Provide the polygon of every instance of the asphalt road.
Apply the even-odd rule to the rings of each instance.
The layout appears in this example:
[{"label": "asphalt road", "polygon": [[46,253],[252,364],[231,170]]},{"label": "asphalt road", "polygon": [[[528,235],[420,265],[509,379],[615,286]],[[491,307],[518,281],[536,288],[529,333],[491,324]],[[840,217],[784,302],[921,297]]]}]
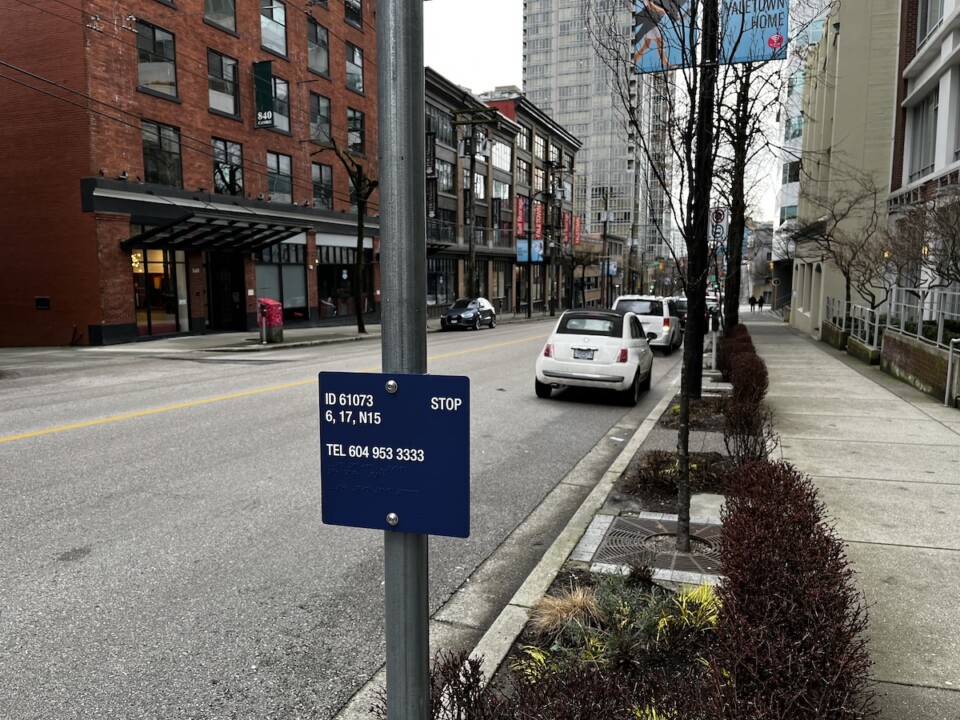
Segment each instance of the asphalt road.
[{"label": "asphalt road", "polygon": [[[59,349],[0,355],[0,718],[332,718],[383,663],[383,532],[321,524],[317,374],[321,370],[378,371],[380,343],[362,342],[252,354],[159,353],[147,343],[110,349]],[[611,427],[638,423],[667,387],[661,382],[633,411],[589,395],[568,392],[546,402],[534,397],[532,365],[553,323],[547,320],[472,332],[432,334],[428,337],[429,373],[471,377],[471,535],[468,539],[430,538],[430,608],[437,612],[454,593],[470,592],[470,577],[485,560],[505,551],[510,560],[485,594],[491,622],[498,602],[509,598],[574,510],[565,508],[521,540],[511,536],[574,465],[598,444],[609,443],[611,461],[619,439],[610,437]],[[679,353],[654,359],[655,384],[679,363]]]}]

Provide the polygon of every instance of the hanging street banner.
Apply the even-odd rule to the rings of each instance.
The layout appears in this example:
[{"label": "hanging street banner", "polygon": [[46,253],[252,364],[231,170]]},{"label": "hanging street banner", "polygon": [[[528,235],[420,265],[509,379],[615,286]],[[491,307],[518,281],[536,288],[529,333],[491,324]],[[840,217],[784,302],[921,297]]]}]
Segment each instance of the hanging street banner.
[{"label": "hanging street banner", "polygon": [[697,33],[696,28],[692,27],[687,0],[635,0],[634,23],[633,63],[638,73],[646,73],[677,69],[691,65],[693,61],[693,49],[696,44]]},{"label": "hanging street banner", "polygon": [[724,0],[721,20],[723,29],[720,63],[727,64],[786,59],[788,31],[788,0]]},{"label": "hanging street banner", "polygon": [[[691,17],[689,0],[634,0],[634,17],[633,64],[637,73],[648,73],[682,69],[694,65],[699,37],[698,18]],[[721,15],[722,42],[719,52],[719,62],[723,64],[754,62],[785,59],[787,50],[789,2],[785,0],[722,0]]]}]

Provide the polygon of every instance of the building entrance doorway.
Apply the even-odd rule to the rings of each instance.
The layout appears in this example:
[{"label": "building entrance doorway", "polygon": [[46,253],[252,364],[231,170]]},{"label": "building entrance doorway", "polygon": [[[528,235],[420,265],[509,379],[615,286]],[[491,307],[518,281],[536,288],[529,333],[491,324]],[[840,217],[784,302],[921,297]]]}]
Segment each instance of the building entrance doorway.
[{"label": "building entrance doorway", "polygon": [[247,329],[246,306],[244,291],[244,266],[243,255],[239,253],[208,253],[207,258],[208,290],[208,317],[210,330],[242,331]]},{"label": "building entrance doorway", "polygon": [[136,249],[131,252],[131,262],[133,268],[137,330],[139,337],[177,333],[187,329],[189,324],[188,299],[188,288],[184,252],[158,249]]}]

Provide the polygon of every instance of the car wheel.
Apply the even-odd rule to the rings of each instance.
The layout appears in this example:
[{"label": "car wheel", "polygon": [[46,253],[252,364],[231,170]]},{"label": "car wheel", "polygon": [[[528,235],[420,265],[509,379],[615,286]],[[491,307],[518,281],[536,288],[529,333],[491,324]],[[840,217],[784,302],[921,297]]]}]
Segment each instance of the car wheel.
[{"label": "car wheel", "polygon": [[644,392],[649,392],[651,388],[652,382],[652,365],[651,368],[648,372],[644,380],[639,384],[639,389]]},{"label": "car wheel", "polygon": [[621,397],[623,404],[631,407],[636,405],[639,400],[640,392],[640,388],[639,369],[636,375],[635,375],[630,387],[622,393]]},{"label": "car wheel", "polygon": [[668,356],[672,353],[673,349],[673,345],[669,343],[663,348],[664,356]]},{"label": "car wheel", "polygon": [[475,319],[473,323],[472,328],[474,330],[479,330],[480,326],[480,319],[479,314]]},{"label": "car wheel", "polygon": [[537,397],[543,399],[551,397],[552,390],[551,386],[547,384],[543,383],[538,380],[535,380],[535,390]]},{"label": "car wheel", "polygon": [[495,313],[493,316],[492,314],[490,321],[489,326],[491,329],[495,328],[497,323],[496,317]]}]

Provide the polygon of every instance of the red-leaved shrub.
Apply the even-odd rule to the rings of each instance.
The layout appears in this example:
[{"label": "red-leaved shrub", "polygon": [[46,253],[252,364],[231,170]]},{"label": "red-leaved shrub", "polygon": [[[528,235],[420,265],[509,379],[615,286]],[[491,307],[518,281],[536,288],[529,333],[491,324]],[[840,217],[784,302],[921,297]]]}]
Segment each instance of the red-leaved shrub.
[{"label": "red-leaved shrub", "polygon": [[750,402],[758,404],[763,400],[767,393],[769,382],[767,367],[763,359],[757,353],[741,352],[732,356],[730,363],[730,381],[733,387],[732,397],[739,402]]},{"label": "red-leaved shrub", "polygon": [[756,720],[771,718],[782,720],[854,720],[875,717],[874,694],[868,682],[869,657],[864,636],[868,620],[863,596],[855,587],[842,542],[823,520],[823,506],[811,481],[786,463],[753,462],[744,464],[728,479],[727,499],[721,514],[723,527],[720,543],[724,578],[717,591],[722,604],[720,625],[706,659],[711,679],[704,694],[704,716],[732,720]]},{"label": "red-leaved shrub", "polygon": [[734,337],[725,337],[720,340],[717,353],[717,366],[724,380],[729,382],[733,358],[740,353],[745,353],[755,354],[756,350],[749,335]]}]

